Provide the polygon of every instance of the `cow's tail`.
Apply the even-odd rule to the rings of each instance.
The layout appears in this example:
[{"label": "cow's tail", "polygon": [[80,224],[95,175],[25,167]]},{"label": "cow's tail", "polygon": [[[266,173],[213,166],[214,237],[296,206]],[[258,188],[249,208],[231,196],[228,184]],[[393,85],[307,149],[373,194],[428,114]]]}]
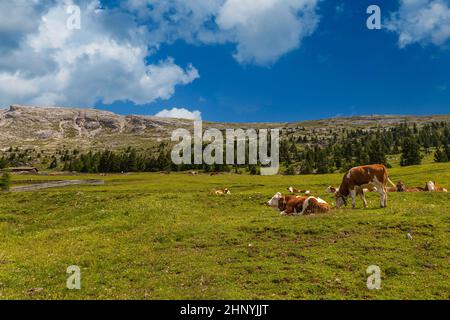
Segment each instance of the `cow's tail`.
[{"label": "cow's tail", "polygon": [[396,187],[396,185],[391,181],[389,177],[388,176],[387,181],[394,187]]}]

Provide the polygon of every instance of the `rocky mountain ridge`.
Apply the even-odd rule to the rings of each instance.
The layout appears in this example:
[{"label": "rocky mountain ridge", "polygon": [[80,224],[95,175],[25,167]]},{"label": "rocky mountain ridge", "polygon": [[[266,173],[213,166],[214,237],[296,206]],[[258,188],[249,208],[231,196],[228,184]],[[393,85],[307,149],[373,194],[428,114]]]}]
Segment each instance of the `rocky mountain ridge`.
[{"label": "rocky mountain ridge", "polygon": [[[131,146],[143,146],[153,144],[159,141],[169,139],[172,131],[177,128],[193,129],[193,120],[154,117],[150,116],[130,115],[125,116],[102,110],[58,107],[45,107],[13,105],[6,109],[0,109],[0,148],[4,149],[9,147],[34,148],[47,148],[52,149],[64,146],[84,149],[97,148],[117,148]],[[204,122],[204,128],[214,127],[222,130],[226,128],[282,128],[284,132],[290,133],[299,131],[305,134],[330,131],[345,128],[357,128],[370,129],[393,126],[405,122],[415,122],[421,124],[436,121],[450,121],[450,115],[432,116],[396,116],[374,115],[370,116],[343,117],[311,121],[280,123],[222,123]]]}]

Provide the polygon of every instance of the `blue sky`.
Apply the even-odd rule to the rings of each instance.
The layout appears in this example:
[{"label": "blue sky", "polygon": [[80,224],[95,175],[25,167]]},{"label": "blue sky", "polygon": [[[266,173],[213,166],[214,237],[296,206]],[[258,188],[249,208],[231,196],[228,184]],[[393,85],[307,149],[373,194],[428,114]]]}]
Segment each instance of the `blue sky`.
[{"label": "blue sky", "polygon": [[[353,1],[279,0],[262,0],[268,7],[267,11],[255,6],[255,1],[218,0],[187,0],[180,4],[179,0],[166,0],[164,4],[154,0],[132,0],[128,1],[104,1],[92,10],[94,1],[68,1],[81,7],[82,19],[91,29],[83,28],[58,40],[48,29],[44,34],[42,24],[12,36],[0,28],[0,35],[13,43],[0,49],[0,57],[21,57],[21,49],[31,45],[35,52],[51,52],[55,60],[41,57],[36,53],[32,58],[49,69],[39,70],[22,62],[15,69],[0,63],[0,85],[13,82],[26,88],[21,92],[10,88],[1,103],[52,104],[71,106],[95,107],[123,114],[156,114],[166,108],[166,115],[177,115],[180,108],[199,112],[204,120],[237,122],[290,121],[365,114],[450,114],[450,5],[449,0]],[[370,31],[366,26],[367,7],[376,3],[381,9],[383,29]],[[43,16],[57,20],[64,11],[60,1],[54,1],[52,6],[35,8],[36,17]],[[77,50],[81,52],[75,59],[71,58]],[[103,41],[108,45],[95,46]],[[205,1],[211,5],[204,8]]]}]

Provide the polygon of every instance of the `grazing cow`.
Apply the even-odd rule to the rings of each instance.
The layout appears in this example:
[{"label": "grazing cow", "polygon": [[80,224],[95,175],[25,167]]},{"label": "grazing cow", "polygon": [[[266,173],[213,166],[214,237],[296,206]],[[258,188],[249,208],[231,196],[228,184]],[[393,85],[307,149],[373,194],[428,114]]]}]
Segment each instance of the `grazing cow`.
[{"label": "grazing cow", "polygon": [[197,176],[198,174],[199,173],[195,171],[192,171],[188,172],[188,175],[193,176]]},{"label": "grazing cow", "polygon": [[434,181],[428,181],[425,187],[425,191],[432,192],[448,192],[448,190],[442,187],[437,185]]},{"label": "grazing cow", "polygon": [[216,195],[222,196],[223,195],[231,194],[230,190],[226,188],[224,189],[213,189],[212,192],[213,193]]},{"label": "grazing cow", "polygon": [[287,190],[292,193],[302,193],[306,195],[309,195],[311,192],[308,190],[300,190],[295,188],[291,186],[287,189]]},{"label": "grazing cow", "polygon": [[220,175],[220,172],[213,172],[209,175],[212,176]]},{"label": "grazing cow", "polygon": [[[386,186],[388,182],[395,187],[395,186],[389,178],[387,169],[384,165],[378,164],[361,166],[350,169],[344,176],[338,191],[336,193],[336,207],[339,208],[346,204],[348,195],[352,197],[352,207],[355,208],[356,196],[358,195],[358,187],[362,188],[367,185],[372,185],[376,187],[381,199],[381,207],[387,207],[387,195]],[[364,196],[364,191],[359,193],[359,194],[364,204],[365,209],[367,206],[367,202]]]},{"label": "grazing cow", "polygon": [[281,215],[299,215],[319,213],[325,213],[330,210],[330,206],[322,199],[310,196],[311,197],[303,196],[296,196],[292,195],[282,196],[282,194],[278,192],[267,203],[267,205],[279,211]]}]

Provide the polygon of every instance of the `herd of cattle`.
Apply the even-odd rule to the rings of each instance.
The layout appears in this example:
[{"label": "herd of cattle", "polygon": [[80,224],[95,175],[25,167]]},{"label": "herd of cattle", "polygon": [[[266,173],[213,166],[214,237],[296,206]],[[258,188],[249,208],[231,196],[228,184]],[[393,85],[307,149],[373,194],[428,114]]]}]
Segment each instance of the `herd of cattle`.
[{"label": "herd of cattle", "polygon": [[[349,170],[344,176],[339,188],[328,187],[326,191],[335,195],[336,201],[336,209],[348,204],[346,199],[351,198],[352,202],[352,207],[355,208],[356,198],[360,197],[366,209],[367,203],[365,197],[365,192],[376,192],[380,194],[380,203],[381,207],[387,207],[388,192],[447,192],[447,189],[439,186],[434,182],[430,181],[423,187],[407,188],[403,182],[399,182],[395,185],[389,178],[387,169],[384,165],[378,164],[355,167]],[[321,213],[326,213],[332,208],[327,202],[318,197],[310,196],[310,190],[299,190],[289,186],[290,195],[283,195],[279,192],[272,197],[266,204],[271,207],[280,212],[281,215],[299,215]],[[231,192],[227,189],[214,189],[213,192],[217,195],[225,195]]]}]

